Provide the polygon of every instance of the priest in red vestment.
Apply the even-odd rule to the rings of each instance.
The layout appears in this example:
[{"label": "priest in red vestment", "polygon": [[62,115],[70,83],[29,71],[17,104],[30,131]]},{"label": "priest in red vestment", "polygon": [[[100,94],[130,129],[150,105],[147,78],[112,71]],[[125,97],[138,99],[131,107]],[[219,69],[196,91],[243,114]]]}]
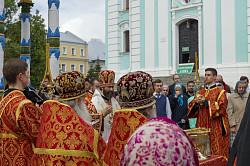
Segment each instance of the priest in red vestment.
[{"label": "priest in red vestment", "polygon": [[150,74],[143,72],[140,71],[136,72],[132,72],[125,75],[120,78],[117,83],[117,89],[123,109],[115,111],[111,132],[108,142],[107,148],[104,157],[104,165],[115,166],[119,165],[120,158],[124,148],[128,140],[135,130],[141,126],[148,121],[148,119],[156,117],[156,110],[152,108],[155,102],[153,95],[154,90],[153,85],[152,77]]},{"label": "priest in red vestment", "polygon": [[60,165],[64,166],[71,165],[87,165],[85,166],[94,165],[101,165],[101,159],[106,148],[106,144],[98,133],[91,125],[91,116],[87,110],[84,102],[85,90],[85,85],[84,76],[80,73],[76,71],[61,74],[57,77],[55,83],[56,89],[60,97],[60,102],[49,100],[44,103],[41,107],[43,111],[43,115],[41,119],[41,124],[35,150],[34,161],[34,165]]},{"label": "priest in red vestment", "polygon": [[[96,89],[99,89],[100,87],[100,83],[98,79],[99,78],[92,78],[90,82],[90,90],[86,93],[85,102],[85,103],[88,109],[88,107],[89,103],[93,103],[91,101],[94,93]],[[91,111],[92,111],[92,109],[88,110]]]},{"label": "priest in red vestment", "polygon": [[204,80],[205,84],[205,88],[197,92],[201,95],[196,95],[194,99],[189,103],[188,110],[188,118],[193,118],[197,117],[196,127],[201,127],[210,128],[211,130],[210,135],[209,133],[211,154],[214,155],[222,155],[228,158],[229,152],[229,128],[228,115],[226,111],[227,104],[227,100],[225,90],[221,90],[221,89],[216,87],[215,82],[217,74],[216,69],[212,68],[207,68],[205,71],[205,76]]},{"label": "priest in red vestment", "polygon": [[90,85],[90,90],[86,93],[86,97],[84,98],[85,104],[87,108],[87,109],[91,115],[92,119],[92,124],[93,128],[95,128],[99,133],[101,132],[101,128],[103,123],[103,115],[105,114],[99,113],[98,113],[94,105],[91,100],[92,100],[93,95],[95,91],[95,90],[100,88],[100,83],[98,79],[99,78],[93,78],[92,80],[91,78]]},{"label": "priest in red vestment", "polygon": [[0,166],[31,166],[31,159],[33,155],[33,148],[37,138],[40,124],[40,120],[41,114],[37,107],[29,100],[25,96],[23,92],[24,88],[28,87],[29,81],[30,76],[28,70],[28,66],[26,62],[20,59],[11,59],[4,64],[3,69],[3,75],[9,86],[0,99],[0,114],[1,118],[0,125]]}]

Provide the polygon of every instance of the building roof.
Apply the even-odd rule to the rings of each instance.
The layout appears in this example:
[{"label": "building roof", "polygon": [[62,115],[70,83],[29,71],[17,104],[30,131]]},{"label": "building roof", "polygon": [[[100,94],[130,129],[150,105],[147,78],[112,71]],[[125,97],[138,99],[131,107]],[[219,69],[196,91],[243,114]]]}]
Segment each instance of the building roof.
[{"label": "building roof", "polygon": [[105,45],[101,40],[97,39],[91,39],[91,40],[88,44],[88,53],[89,61],[94,61],[98,59],[102,61],[105,61]]},{"label": "building roof", "polygon": [[60,32],[60,42],[74,43],[78,44],[82,44],[86,45],[88,43],[74,34],[68,31],[65,32]]}]

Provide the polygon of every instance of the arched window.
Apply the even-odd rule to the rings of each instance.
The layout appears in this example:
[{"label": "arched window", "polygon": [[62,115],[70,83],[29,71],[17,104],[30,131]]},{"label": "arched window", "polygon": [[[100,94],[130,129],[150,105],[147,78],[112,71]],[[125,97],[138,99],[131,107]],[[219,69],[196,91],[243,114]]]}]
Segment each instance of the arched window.
[{"label": "arched window", "polygon": [[123,44],[124,52],[130,52],[130,43],[129,34],[129,30],[125,30],[127,31],[124,31],[123,36]]}]

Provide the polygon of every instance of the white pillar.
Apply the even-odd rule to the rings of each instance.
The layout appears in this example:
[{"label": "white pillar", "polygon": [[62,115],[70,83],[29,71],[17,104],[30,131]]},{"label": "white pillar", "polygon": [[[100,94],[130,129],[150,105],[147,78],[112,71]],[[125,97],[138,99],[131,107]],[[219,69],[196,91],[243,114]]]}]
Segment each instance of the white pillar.
[{"label": "white pillar", "polygon": [[60,0],[48,0],[48,7],[49,5],[48,14],[48,31],[47,38],[48,42],[50,45],[50,66],[52,77],[54,80],[59,74],[59,66],[60,48],[60,40],[59,21],[59,12]]},{"label": "white pillar", "polygon": [[18,4],[19,8],[20,6],[22,7],[21,10],[21,45],[20,43],[21,50],[20,59],[24,60],[28,65],[28,68],[30,74],[30,65],[31,61],[30,52],[31,41],[30,36],[30,9],[33,5],[32,0],[23,2],[25,1],[20,0],[20,1]]}]

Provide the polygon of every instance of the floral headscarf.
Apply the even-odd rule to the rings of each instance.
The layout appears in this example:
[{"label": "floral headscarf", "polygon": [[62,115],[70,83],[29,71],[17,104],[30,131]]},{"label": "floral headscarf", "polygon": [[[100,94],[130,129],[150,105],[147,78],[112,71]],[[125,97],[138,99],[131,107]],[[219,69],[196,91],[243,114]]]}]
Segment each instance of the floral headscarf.
[{"label": "floral headscarf", "polygon": [[242,97],[246,92],[246,88],[248,87],[245,87],[245,90],[243,94],[239,94],[238,92],[238,87],[241,82],[241,84],[245,84],[245,82],[243,81],[238,81],[236,84],[234,91],[236,93],[237,93]]},{"label": "floral headscarf", "polygon": [[162,88],[164,90],[169,90],[169,89],[168,85],[163,85]]},{"label": "floral headscarf", "polygon": [[174,90],[173,95],[175,95],[175,89],[176,87],[180,87],[182,91],[181,94],[180,96],[179,94],[177,101],[180,106],[183,106],[183,87],[181,83],[175,83],[174,86]]},{"label": "floral headscarf", "polygon": [[136,130],[130,138],[127,143],[121,156],[120,166],[128,166],[132,165],[141,166],[164,166],[168,165],[177,166],[195,166],[199,165],[198,157],[193,144],[188,137],[184,131],[173,121],[167,118],[163,117],[157,117],[159,118],[154,118],[149,121]]}]

